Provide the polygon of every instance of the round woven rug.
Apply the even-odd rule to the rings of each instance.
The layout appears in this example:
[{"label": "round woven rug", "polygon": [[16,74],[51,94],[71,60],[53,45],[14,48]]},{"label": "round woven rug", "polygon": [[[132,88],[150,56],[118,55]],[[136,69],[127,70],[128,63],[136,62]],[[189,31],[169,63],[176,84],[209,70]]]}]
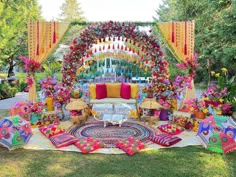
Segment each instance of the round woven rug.
[{"label": "round woven rug", "polygon": [[92,137],[97,139],[105,143],[107,148],[115,147],[115,143],[120,140],[123,140],[129,137],[133,137],[137,140],[139,140],[145,144],[150,143],[149,137],[150,135],[154,135],[155,133],[154,129],[143,124],[134,122],[124,122],[121,127],[117,125],[108,124],[108,126],[104,128],[104,124],[102,121],[98,121],[94,122],[90,122],[83,126],[78,126],[71,129],[69,131],[71,134],[80,139],[83,138]]}]

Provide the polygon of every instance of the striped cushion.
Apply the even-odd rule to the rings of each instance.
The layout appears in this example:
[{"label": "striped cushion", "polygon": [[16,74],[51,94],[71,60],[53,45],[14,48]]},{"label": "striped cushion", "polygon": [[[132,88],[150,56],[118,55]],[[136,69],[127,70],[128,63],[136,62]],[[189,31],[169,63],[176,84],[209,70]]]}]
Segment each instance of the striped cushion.
[{"label": "striped cushion", "polygon": [[58,134],[53,136],[49,138],[52,143],[53,143],[56,148],[59,148],[68,146],[73,144],[79,141],[79,140],[70,134],[66,132],[64,133]]},{"label": "striped cushion", "polygon": [[182,139],[178,137],[169,135],[167,134],[160,134],[158,135],[149,137],[151,138],[149,139],[153,142],[162,146],[171,146],[181,141]]}]

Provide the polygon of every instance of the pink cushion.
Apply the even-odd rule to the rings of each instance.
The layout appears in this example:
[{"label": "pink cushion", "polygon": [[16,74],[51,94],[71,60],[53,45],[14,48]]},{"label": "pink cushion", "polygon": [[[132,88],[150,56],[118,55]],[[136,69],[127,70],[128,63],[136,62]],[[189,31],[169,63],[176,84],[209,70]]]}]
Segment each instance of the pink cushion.
[{"label": "pink cushion", "polygon": [[96,84],[96,99],[100,99],[107,98],[107,92],[106,85],[104,84]]},{"label": "pink cushion", "polygon": [[121,86],[121,94],[120,92],[121,98],[127,99],[130,99],[131,95],[131,86],[128,84],[126,84],[122,83]]}]

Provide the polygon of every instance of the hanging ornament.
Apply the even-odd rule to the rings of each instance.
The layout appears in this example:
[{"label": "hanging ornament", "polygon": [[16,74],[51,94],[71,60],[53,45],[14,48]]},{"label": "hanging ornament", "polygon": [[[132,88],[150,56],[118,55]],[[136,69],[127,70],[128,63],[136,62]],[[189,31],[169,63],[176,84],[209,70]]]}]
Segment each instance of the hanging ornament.
[{"label": "hanging ornament", "polygon": [[84,63],[84,58],[80,59],[82,60],[82,63]]},{"label": "hanging ornament", "polygon": [[113,37],[113,41],[115,41],[115,37]]},{"label": "hanging ornament", "polygon": [[124,48],[122,44],[121,46],[121,50],[125,49]]},{"label": "hanging ornament", "polygon": [[141,62],[140,66],[141,70],[143,68],[143,64]]},{"label": "hanging ornament", "polygon": [[120,36],[118,36],[118,41],[120,41]]},{"label": "hanging ornament", "polygon": [[103,49],[101,50],[105,50],[105,45],[103,45]]},{"label": "hanging ornament", "polygon": [[147,65],[148,63],[148,59],[147,58],[145,62],[146,62]]},{"label": "hanging ornament", "polygon": [[87,52],[86,54],[86,58],[89,58],[89,54]]},{"label": "hanging ornament", "polygon": [[120,45],[118,43],[117,49],[120,49]]},{"label": "hanging ornament", "polygon": [[91,57],[93,53],[91,49],[90,54]]},{"label": "hanging ornament", "polygon": [[106,39],[104,37],[103,42],[106,42]]},{"label": "hanging ornament", "polygon": [[95,47],[94,53],[97,53],[97,49]]},{"label": "hanging ornament", "polygon": [[125,46],[125,51],[127,51],[127,46]]},{"label": "hanging ornament", "polygon": [[99,43],[103,42],[102,41],[101,37],[99,40]]},{"label": "hanging ornament", "polygon": [[110,43],[108,46],[108,50],[110,50]]},{"label": "hanging ornament", "polygon": [[99,46],[99,50],[101,53],[102,48],[101,50],[101,46]]},{"label": "hanging ornament", "polygon": [[109,36],[108,40],[111,41],[111,38]]},{"label": "hanging ornament", "polygon": [[112,49],[115,50],[115,47],[113,43]]},{"label": "hanging ornament", "polygon": [[145,67],[145,72],[147,72],[148,71],[148,67]]}]

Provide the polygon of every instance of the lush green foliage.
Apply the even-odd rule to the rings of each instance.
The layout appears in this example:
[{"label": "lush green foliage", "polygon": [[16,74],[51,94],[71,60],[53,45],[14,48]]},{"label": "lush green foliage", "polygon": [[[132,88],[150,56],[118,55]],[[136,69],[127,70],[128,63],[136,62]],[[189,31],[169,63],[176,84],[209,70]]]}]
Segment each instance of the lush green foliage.
[{"label": "lush green foliage", "polygon": [[0,84],[0,99],[11,98],[9,97],[14,97],[15,95],[18,91],[19,90],[15,87],[11,87],[8,83],[3,83],[5,84]]},{"label": "lush green foliage", "polygon": [[205,81],[210,79],[210,72],[213,68],[214,70],[218,70],[222,67],[227,67],[229,71],[229,75],[231,76],[236,74],[235,70],[236,64],[236,47],[235,43],[236,39],[236,5],[235,1],[229,0],[214,0],[210,1],[206,0],[164,0],[164,4],[157,9],[157,15],[156,20],[161,21],[172,21],[195,20],[196,27],[195,34],[195,50],[199,55],[199,61],[202,65],[198,69],[196,80],[198,82],[205,80]]},{"label": "lush green foliage", "polygon": [[0,25],[0,62],[0,67],[6,68],[7,65],[8,71],[8,75],[12,73],[14,66],[19,65],[20,61],[19,62],[18,56],[24,55],[27,56],[27,52],[28,48],[27,43],[27,28],[28,30],[27,24],[29,20],[35,20],[39,18],[40,10],[36,0],[23,0],[19,1],[13,0],[15,1],[1,1],[0,4],[0,18],[1,16]]}]

